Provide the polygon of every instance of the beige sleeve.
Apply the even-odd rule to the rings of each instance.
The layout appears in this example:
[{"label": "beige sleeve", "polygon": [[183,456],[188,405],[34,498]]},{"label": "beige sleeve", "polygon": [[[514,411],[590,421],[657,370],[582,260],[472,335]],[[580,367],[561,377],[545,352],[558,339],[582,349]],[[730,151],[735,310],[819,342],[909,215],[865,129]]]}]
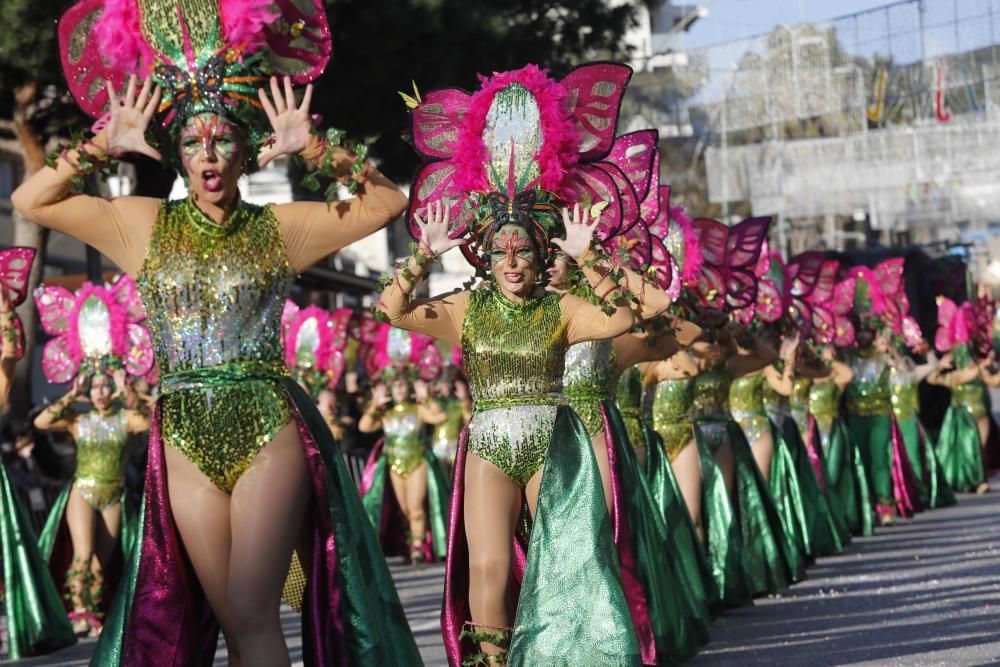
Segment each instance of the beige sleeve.
[{"label": "beige sleeve", "polygon": [[638,363],[670,359],[681,347],[673,336],[666,333],[652,336],[638,336],[629,332],[614,339],[614,347],[617,367],[621,369],[625,369]]},{"label": "beige sleeve", "polygon": [[358,188],[358,197],[328,204],[318,202],[297,202],[272,206],[280,226],[289,260],[295,272],[301,272],[332,253],[377,231],[402,214],[407,204],[407,198],[394,183],[376,170],[372,169],[366,182]]},{"label": "beige sleeve", "polygon": [[453,345],[460,345],[465,316],[469,298],[469,291],[460,291],[425,299],[410,299],[394,281],[383,292],[379,305],[393,326],[439,338]]},{"label": "beige sleeve", "polygon": [[574,295],[565,294],[561,297],[560,306],[563,321],[566,326],[567,340],[570,345],[586,341],[613,338],[626,332],[633,326],[634,320],[631,310],[626,306],[618,307],[609,315],[604,313],[602,308]]}]

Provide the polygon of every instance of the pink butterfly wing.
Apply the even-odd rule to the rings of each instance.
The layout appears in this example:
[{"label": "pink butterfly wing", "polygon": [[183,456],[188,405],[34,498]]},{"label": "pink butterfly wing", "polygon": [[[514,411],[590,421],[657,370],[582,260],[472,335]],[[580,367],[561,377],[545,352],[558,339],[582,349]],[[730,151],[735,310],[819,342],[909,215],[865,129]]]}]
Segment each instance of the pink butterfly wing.
[{"label": "pink butterfly wing", "polygon": [[836,332],[836,322],[834,314],[824,306],[814,304],[811,309],[812,336],[816,342],[822,345],[830,345],[834,340]]},{"label": "pink butterfly wing", "polygon": [[[640,204],[640,215],[649,225],[659,217],[661,206],[661,200],[660,187],[658,187],[658,183],[660,167],[660,159],[659,150],[654,150],[653,165],[651,169],[651,173],[650,186],[645,197],[642,200]],[[669,202],[669,187],[666,194]]]},{"label": "pink butterfly wing", "polygon": [[814,251],[801,254],[793,258],[788,265],[788,278],[791,294],[798,297],[810,298],[819,283],[823,269],[826,264],[825,255],[821,252]]},{"label": "pink butterfly wing", "polygon": [[140,322],[146,318],[146,313],[135,281],[128,274],[121,274],[110,289],[110,294],[113,300],[121,306],[125,312],[127,321],[131,323]]},{"label": "pink butterfly wing", "polygon": [[332,49],[330,30],[323,0],[272,0],[278,6],[280,19],[267,26],[266,41],[271,53],[271,68],[274,73],[288,75],[296,85],[304,85],[318,77],[324,70],[330,58]]},{"label": "pink butterfly wing", "polygon": [[58,335],[68,333],[70,326],[70,318],[75,306],[75,295],[65,288],[58,286],[38,287],[35,293],[36,305],[38,309],[40,321],[44,331],[50,335]]},{"label": "pink butterfly wing", "polygon": [[30,273],[35,254],[35,249],[26,247],[14,247],[0,251],[0,282],[3,286],[12,305],[18,307],[26,298]]},{"label": "pink butterfly wing", "polygon": [[468,109],[470,94],[460,89],[443,89],[428,93],[422,103],[412,112],[412,130],[414,145],[417,151],[430,158],[443,159],[449,158],[453,155],[461,122]]},{"label": "pink butterfly wing", "polygon": [[839,267],[839,260],[825,260],[817,278],[815,286],[811,294],[807,297],[812,304],[825,304],[829,302],[833,299],[834,292],[836,285],[836,278]]},{"label": "pink butterfly wing", "polygon": [[416,215],[424,216],[428,204],[440,202],[451,207],[451,237],[457,238],[466,232],[474,219],[474,213],[469,196],[458,189],[454,184],[455,170],[454,166],[446,162],[432,162],[421,166],[416,173],[411,189],[409,207],[407,217],[411,234],[419,241],[420,231],[416,223]]},{"label": "pink butterfly wing", "polygon": [[124,360],[127,372],[136,377],[142,377],[149,373],[154,363],[154,353],[150,333],[147,327],[142,324],[133,323],[128,325],[128,351]]},{"label": "pink butterfly wing", "polygon": [[771,217],[759,217],[757,218],[749,218],[730,228],[726,246],[726,263],[728,267],[741,269],[751,267],[759,258],[771,221]]},{"label": "pink butterfly wing", "polygon": [[[636,219],[644,217],[643,202],[648,198],[652,184],[656,183],[657,175],[654,169],[654,164],[658,164],[657,151],[658,134],[656,130],[642,130],[617,137],[611,151],[605,161],[614,164],[622,173],[634,192],[636,201]],[[630,227],[627,214],[623,230],[627,231]]]},{"label": "pink butterfly wing", "polygon": [[[621,216],[617,225],[613,227],[610,224],[606,225],[607,230],[602,233],[601,228],[604,216],[599,224],[597,235],[605,238],[625,232],[638,222],[640,214],[640,201],[633,185],[619,167],[611,162],[603,161],[597,163],[611,178],[615,184],[617,197],[621,210]],[[611,209],[610,205],[605,210]]]},{"label": "pink butterfly wing", "polygon": [[772,323],[780,319],[784,312],[783,305],[783,297],[776,284],[772,280],[764,279],[758,282],[756,286],[757,291],[756,296],[756,314],[762,321]]},{"label": "pink butterfly wing", "polygon": [[904,269],[904,259],[903,257],[886,260],[877,265],[873,271],[875,279],[884,295],[889,298],[894,298],[902,290]]},{"label": "pink butterfly wing", "polygon": [[727,246],[730,229],[722,223],[711,219],[695,219],[694,226],[705,263],[717,267],[724,267],[726,262]]},{"label": "pink butterfly wing", "polygon": [[75,375],[79,367],[80,359],[74,355],[66,337],[60,336],[49,341],[43,349],[42,362],[43,371],[50,382],[58,384],[70,381]]},{"label": "pink butterfly wing", "polygon": [[595,63],[579,66],[559,82],[567,91],[567,107],[577,121],[580,132],[580,157],[584,160],[602,159],[612,148],[623,94],[633,72],[629,66],[613,63]]},{"label": "pink butterfly wing", "polygon": [[[595,202],[609,202],[602,212],[595,234],[598,239],[604,241],[614,235],[621,226],[624,214],[622,198],[619,194],[618,181],[600,164],[578,164],[568,173],[564,184],[568,200],[578,202],[589,200]],[[608,165],[609,169],[618,169]]]},{"label": "pink butterfly wing", "polygon": [[105,83],[110,82],[115,90],[121,90],[125,80],[125,73],[115,68],[109,67],[100,51],[100,46],[91,27],[104,10],[105,0],[84,0],[69,8],[59,20],[58,30],[60,57],[69,88],[80,107],[88,114],[96,118],[101,116],[109,103]]}]

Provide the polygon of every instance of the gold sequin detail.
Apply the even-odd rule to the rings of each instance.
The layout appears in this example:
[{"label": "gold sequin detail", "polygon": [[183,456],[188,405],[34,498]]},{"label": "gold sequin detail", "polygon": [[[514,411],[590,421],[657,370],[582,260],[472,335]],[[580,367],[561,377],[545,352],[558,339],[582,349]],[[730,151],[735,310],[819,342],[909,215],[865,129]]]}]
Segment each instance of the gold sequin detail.
[{"label": "gold sequin detail", "polygon": [[977,420],[987,416],[987,412],[984,400],[984,385],[979,380],[957,386],[952,388],[951,401],[951,405],[958,406],[965,408],[973,418]]},{"label": "gold sequin detail", "polygon": [[764,434],[769,432],[769,420],[764,408],[763,395],[763,390],[765,379],[762,374],[734,378],[730,386],[729,399],[732,417],[740,425],[748,442],[752,445],[762,438]]},{"label": "gold sequin detail", "polygon": [[891,401],[894,414],[899,421],[906,421],[914,418],[919,414],[920,406],[918,384],[913,373],[906,370],[893,367],[890,374],[890,380],[892,392]]},{"label": "gold sequin detail", "polygon": [[[148,254],[137,281],[146,308],[164,393],[161,399],[161,427],[164,443],[178,449],[221,489],[228,492],[263,447],[292,420],[287,397],[278,380],[285,375],[280,337],[281,314],[294,280],[278,225],[270,208],[239,203],[224,227],[213,223],[189,200],[164,202],[156,220]],[[172,389],[171,378],[193,373],[202,376],[195,384]],[[251,368],[233,376],[230,369]]]},{"label": "gold sequin detail", "polygon": [[669,459],[673,461],[689,443],[693,437],[692,421],[690,417],[694,399],[694,385],[691,379],[669,379],[658,382],[655,387],[652,400],[652,421],[654,429],[660,436]]},{"label": "gold sequin detail", "polygon": [[412,403],[394,405],[382,418],[382,422],[385,440],[383,450],[392,471],[404,477],[410,474],[419,467],[424,460],[423,428],[419,416],[419,407]]},{"label": "gold sequin detail", "polygon": [[841,396],[841,392],[835,381],[828,380],[824,382],[814,383],[810,386],[809,399],[809,410],[815,419],[822,434],[827,434],[838,415]]},{"label": "gold sequin detail", "polygon": [[523,485],[541,468],[552,436],[558,406],[567,403],[561,389],[565,354],[567,348],[558,295],[548,294],[517,305],[506,299],[495,285],[488,284],[471,292],[463,326],[462,341],[463,361],[473,400],[473,418],[469,426],[468,450],[494,464],[514,481]]},{"label": "gold sequin detail", "polygon": [[632,448],[645,448],[646,444],[641,421],[642,383],[641,372],[636,364],[626,370],[619,379],[616,394],[617,402]]},{"label": "gold sequin detail", "polygon": [[101,510],[119,501],[124,482],[125,466],[125,447],[128,436],[128,416],[124,410],[101,414],[94,410],[77,416],[74,429],[74,438],[77,449],[77,468],[75,486],[82,497],[95,509]]},{"label": "gold sequin detail", "polygon": [[438,400],[441,409],[446,413],[446,421],[433,427],[431,442],[433,452],[438,459],[446,461],[450,463],[454,461],[456,454],[458,441],[465,424],[465,414],[463,402],[456,398],[448,398]]},{"label": "gold sequin detail", "polygon": [[604,433],[604,420],[600,402],[613,399],[614,373],[614,359],[613,344],[610,339],[589,341],[573,345],[567,351],[563,378],[564,392],[570,404],[580,417],[591,437],[595,438]]},{"label": "gold sequin detail", "polygon": [[848,411],[856,416],[873,416],[888,415],[891,410],[891,390],[889,380],[889,367],[882,355],[872,352],[863,352],[852,355],[849,365],[854,372],[854,378],[845,391]]}]

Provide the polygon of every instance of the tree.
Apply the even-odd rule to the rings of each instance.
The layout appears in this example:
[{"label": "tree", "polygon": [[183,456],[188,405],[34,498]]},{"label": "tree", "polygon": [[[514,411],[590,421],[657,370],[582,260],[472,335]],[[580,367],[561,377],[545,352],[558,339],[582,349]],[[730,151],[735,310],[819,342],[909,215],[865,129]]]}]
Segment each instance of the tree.
[{"label": "tree", "polygon": [[[0,137],[0,150],[19,158],[21,179],[27,178],[44,166],[47,150],[53,137],[64,136],[74,128],[83,127],[84,117],[76,106],[64,83],[60,66],[56,32],[58,18],[70,3],[57,1],[41,2],[34,0],[5,0],[0,7]],[[16,414],[25,414],[30,407],[31,360],[36,328],[36,313],[33,299],[28,298],[18,311],[24,324],[26,352],[15,373],[15,383],[19,390],[11,394],[11,409]],[[32,291],[38,283],[45,260],[46,230],[14,212],[14,244],[35,247],[37,253],[28,289]]]}]

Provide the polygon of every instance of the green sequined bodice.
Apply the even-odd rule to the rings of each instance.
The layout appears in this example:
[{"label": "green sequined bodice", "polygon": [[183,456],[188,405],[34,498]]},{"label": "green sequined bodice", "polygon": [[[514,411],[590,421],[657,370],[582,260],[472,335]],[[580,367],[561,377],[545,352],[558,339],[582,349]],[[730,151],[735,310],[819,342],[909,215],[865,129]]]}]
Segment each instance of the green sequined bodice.
[{"label": "green sequined bodice", "polygon": [[512,303],[492,284],[471,291],[463,325],[462,340],[463,362],[473,399],[473,418],[469,425],[468,450],[494,464],[518,484],[525,484],[542,466],[555,424],[557,406],[567,404],[561,390],[567,347],[558,294],[550,294],[518,304]]},{"label": "green sequined bodice", "polygon": [[641,372],[638,366],[634,365],[624,371],[618,381],[616,392],[616,401],[624,423],[631,445],[635,447],[642,448],[646,446],[645,439],[643,432],[641,407],[643,390]]},{"label": "green sequined bodice", "polygon": [[769,427],[768,419],[764,404],[764,385],[766,381],[762,374],[734,378],[730,386],[729,400],[732,417],[741,426],[748,441],[752,445],[759,440]]},{"label": "green sequined bodice", "polygon": [[125,472],[125,447],[128,436],[128,415],[123,409],[101,415],[95,410],[78,416],[75,421],[74,435],[77,451],[76,487],[83,497],[98,509],[117,501],[123,488]]},{"label": "green sequined bodice", "polygon": [[161,430],[165,442],[179,450],[221,489],[228,492],[255,456],[291,419],[287,398],[276,379],[285,375],[280,335],[282,311],[294,279],[278,224],[270,208],[239,203],[225,226],[215,225],[188,199],[162,203],[152,234],[148,253],[137,283],[146,309],[164,393],[161,404]]},{"label": "green sequined bodice", "polygon": [[848,410],[851,414],[861,416],[872,416],[887,415],[891,410],[891,389],[889,381],[889,368],[883,356],[875,353],[855,354],[850,361],[850,366],[854,373],[854,378],[845,391]]},{"label": "green sequined bodice", "polygon": [[827,432],[838,414],[841,394],[836,382],[829,380],[812,384],[809,391],[809,410],[816,420],[822,433]]},{"label": "green sequined bodice", "polygon": [[724,363],[721,363],[701,373],[694,378],[694,400],[692,412],[692,418],[701,421],[727,421],[729,417],[729,395],[731,379]]},{"label": "green sequined bodice", "polygon": [[979,379],[975,381],[953,387],[951,395],[951,404],[965,408],[975,420],[987,416],[987,412],[984,399],[985,391],[985,386]]},{"label": "green sequined bodice", "polygon": [[793,380],[792,394],[788,398],[788,403],[791,415],[798,427],[801,433],[805,434],[808,430],[809,400],[809,395],[812,382],[812,378],[799,376]]},{"label": "green sequined bodice", "polygon": [[451,443],[456,443],[460,437],[464,422],[465,415],[463,402],[456,398],[447,398],[438,401],[440,406],[446,415],[446,421],[433,427],[432,441],[436,448],[438,444]]},{"label": "green sequined bodice", "polygon": [[694,403],[694,384],[692,379],[669,379],[658,382],[655,387],[652,400],[652,421],[654,429],[663,440],[663,444],[669,458],[673,460],[690,441],[692,437],[691,411]]},{"label": "green sequined bodice", "polygon": [[600,401],[613,399],[615,382],[613,342],[607,339],[575,344],[567,350],[563,378],[564,393],[570,404],[580,417],[592,438],[602,432],[604,427]]},{"label": "green sequined bodice", "polygon": [[387,456],[390,468],[399,475],[407,476],[422,463],[424,452],[422,423],[419,417],[419,407],[412,403],[395,405],[384,414],[382,421],[385,440],[383,453]]},{"label": "green sequined bodice", "polygon": [[890,381],[892,394],[891,401],[894,414],[899,421],[907,421],[914,418],[919,414],[920,406],[918,384],[914,375],[911,371],[892,367],[890,375]]}]

